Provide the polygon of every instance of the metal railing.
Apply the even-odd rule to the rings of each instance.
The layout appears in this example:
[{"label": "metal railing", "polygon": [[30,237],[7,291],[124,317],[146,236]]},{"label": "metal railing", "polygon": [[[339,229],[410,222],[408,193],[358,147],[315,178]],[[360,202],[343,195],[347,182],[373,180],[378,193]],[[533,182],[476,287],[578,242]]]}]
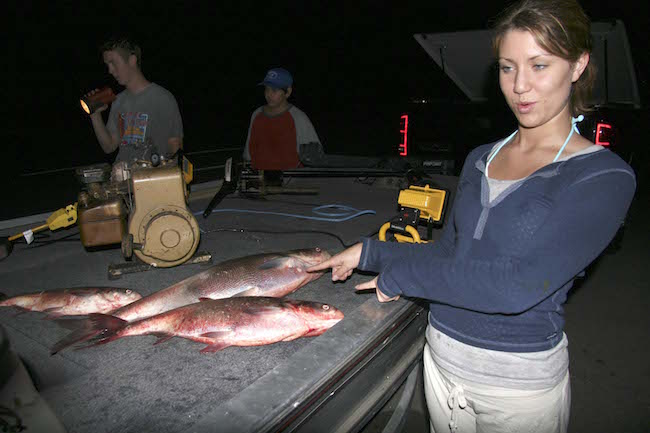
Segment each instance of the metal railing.
[{"label": "metal railing", "polygon": [[[85,164],[83,165],[60,168],[42,170],[20,174],[21,177],[27,177],[44,175],[72,171],[76,170],[76,169],[88,166],[90,164]],[[225,152],[242,151],[242,147],[230,147],[226,148],[222,148],[184,153],[189,157],[203,155],[220,153]],[[224,164],[218,165],[200,167],[195,167],[193,171],[198,172],[220,169],[224,169]]]}]

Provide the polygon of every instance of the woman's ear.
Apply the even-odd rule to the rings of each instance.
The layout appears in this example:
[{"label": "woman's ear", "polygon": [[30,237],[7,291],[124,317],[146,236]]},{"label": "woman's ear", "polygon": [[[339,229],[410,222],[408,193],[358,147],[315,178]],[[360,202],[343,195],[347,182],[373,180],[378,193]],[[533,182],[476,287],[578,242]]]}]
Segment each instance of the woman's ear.
[{"label": "woman's ear", "polygon": [[578,59],[573,66],[572,82],[577,82],[580,77],[586,68],[590,60],[590,54],[585,51]]},{"label": "woman's ear", "polygon": [[285,93],[286,95],[287,100],[291,95],[292,91],[292,87],[290,87],[292,86],[288,87]]}]

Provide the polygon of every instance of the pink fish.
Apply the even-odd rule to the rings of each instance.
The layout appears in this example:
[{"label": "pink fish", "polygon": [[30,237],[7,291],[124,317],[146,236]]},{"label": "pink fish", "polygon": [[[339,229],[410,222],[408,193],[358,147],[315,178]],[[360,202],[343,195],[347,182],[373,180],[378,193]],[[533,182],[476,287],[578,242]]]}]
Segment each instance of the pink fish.
[{"label": "pink fish", "polygon": [[139,301],[113,312],[112,315],[126,321],[132,321],[155,315],[182,306],[198,302],[200,298],[219,299],[237,296],[258,296],[281,297],[291,293],[311,281],[320,277],[322,273],[306,273],[305,269],[330,258],[329,253],[319,248],[295,250],[284,253],[274,253],[254,255],[225,261],[162,290],[145,297]]},{"label": "pink fish", "polygon": [[[323,273],[307,273],[307,268],[330,258],[330,253],[319,248],[294,250],[284,253],[270,253],[243,257],[222,262],[208,269],[157,292],[145,297],[138,301],[112,312],[111,315],[125,321],[130,322],[153,316],[179,307],[199,302],[199,298],[220,299],[238,296],[255,296],[282,297],[320,277]],[[55,353],[72,344],[90,339],[102,331],[101,323],[83,321],[76,324],[77,329],[55,344],[51,350]]]},{"label": "pink fish", "polygon": [[202,302],[188,305],[154,316],[132,322],[128,322],[112,316],[97,314],[91,315],[91,319],[106,331],[91,340],[89,346],[107,343],[123,337],[154,334],[158,337],[157,344],[176,336],[203,343],[207,345],[201,352],[215,352],[230,346],[257,346],[292,340],[297,338],[321,335],[344,317],[343,313],[334,307],[326,304],[282,298],[262,297],[236,297],[227,299],[211,300],[202,298]]},{"label": "pink fish", "polygon": [[142,298],[140,294],[129,289],[117,288],[89,287],[85,288],[73,288],[50,290],[15,296],[4,300],[4,295],[0,294],[0,307],[14,307],[29,311],[43,312],[55,317],[62,316],[85,315],[92,313],[109,313]]}]

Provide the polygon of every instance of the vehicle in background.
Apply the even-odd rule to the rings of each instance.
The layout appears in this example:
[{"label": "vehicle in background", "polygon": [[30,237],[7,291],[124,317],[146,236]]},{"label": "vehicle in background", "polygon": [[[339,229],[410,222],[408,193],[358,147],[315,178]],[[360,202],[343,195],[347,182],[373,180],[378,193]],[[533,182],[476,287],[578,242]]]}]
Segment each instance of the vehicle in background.
[{"label": "vehicle in background", "polygon": [[[425,97],[412,97],[406,108],[393,123],[399,131],[397,151],[401,157],[421,159],[424,167],[438,165],[444,174],[458,174],[466,155],[476,146],[505,137],[516,128],[516,121],[502,97],[498,84],[497,70],[491,44],[492,36],[490,29],[447,33],[420,33],[413,36],[426,52],[467,98],[467,101],[447,100],[435,100]],[[624,24],[620,20],[592,23],[593,47],[591,61],[595,62],[598,72],[592,99],[593,109],[578,126],[581,134],[595,143],[609,148],[637,169],[640,165],[642,118],[648,119],[648,110],[642,108],[633,60]]]}]

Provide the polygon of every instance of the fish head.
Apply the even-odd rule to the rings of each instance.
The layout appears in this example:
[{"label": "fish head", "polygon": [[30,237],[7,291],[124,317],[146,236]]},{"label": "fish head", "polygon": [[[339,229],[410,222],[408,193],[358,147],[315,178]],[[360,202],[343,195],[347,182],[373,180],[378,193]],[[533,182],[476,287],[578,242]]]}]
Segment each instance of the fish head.
[{"label": "fish head", "polygon": [[307,249],[300,249],[289,251],[287,254],[288,256],[297,260],[304,263],[306,267],[310,267],[319,264],[324,261],[332,257],[327,251],[318,247]]},{"label": "fish head", "polygon": [[298,250],[292,250],[282,254],[282,258],[280,259],[285,267],[291,270],[292,273],[300,276],[301,283],[294,290],[312,281],[316,280],[322,276],[324,272],[305,272],[307,268],[319,264],[332,257],[326,250],[317,247]]},{"label": "fish head", "polygon": [[294,271],[299,273],[303,278],[303,284],[316,280],[324,274],[324,272],[313,272],[309,273],[305,272],[306,269],[312,266],[319,264],[324,261],[329,259],[331,256],[326,250],[316,247],[317,248],[294,250],[290,251],[286,254],[291,260]]},{"label": "fish head", "polygon": [[290,305],[294,312],[302,318],[309,328],[309,332],[303,336],[316,336],[322,334],[337,323],[344,318],[344,314],[334,306],[328,304],[290,299],[285,299],[285,302]]},{"label": "fish head", "polygon": [[138,300],[143,297],[137,292],[130,289],[120,288],[113,288],[108,290],[104,294],[105,299],[111,303],[121,306],[129,304]]}]

